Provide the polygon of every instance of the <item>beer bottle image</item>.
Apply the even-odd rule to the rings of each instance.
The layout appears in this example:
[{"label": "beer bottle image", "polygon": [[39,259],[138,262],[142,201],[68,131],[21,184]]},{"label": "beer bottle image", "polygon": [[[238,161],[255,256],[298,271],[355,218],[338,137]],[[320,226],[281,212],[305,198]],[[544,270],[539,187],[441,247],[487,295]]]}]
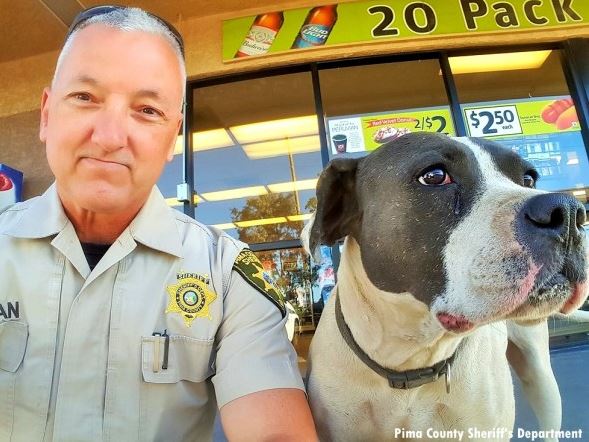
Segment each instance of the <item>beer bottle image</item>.
[{"label": "beer bottle image", "polygon": [[241,46],[238,50],[234,58],[265,54],[270,48],[278,32],[282,26],[284,21],[283,12],[271,12],[256,16]]},{"label": "beer bottle image", "polygon": [[335,5],[328,5],[316,7],[310,10],[298,34],[290,49],[301,48],[320,46],[324,44],[337,20],[337,4]]}]

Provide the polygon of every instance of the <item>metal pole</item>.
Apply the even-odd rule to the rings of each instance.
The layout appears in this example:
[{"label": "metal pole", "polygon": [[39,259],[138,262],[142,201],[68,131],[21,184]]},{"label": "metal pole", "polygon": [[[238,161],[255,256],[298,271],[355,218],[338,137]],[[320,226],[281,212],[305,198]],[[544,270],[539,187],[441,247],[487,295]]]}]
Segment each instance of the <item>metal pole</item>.
[{"label": "metal pole", "polygon": [[184,201],[184,213],[195,219],[195,204],[194,200],[195,190],[193,148],[192,137],[193,127],[192,116],[194,112],[193,96],[194,92],[193,88],[187,87],[186,97],[183,109],[184,118],[183,125],[183,138],[184,142],[183,161],[183,184],[187,189],[188,199]]}]

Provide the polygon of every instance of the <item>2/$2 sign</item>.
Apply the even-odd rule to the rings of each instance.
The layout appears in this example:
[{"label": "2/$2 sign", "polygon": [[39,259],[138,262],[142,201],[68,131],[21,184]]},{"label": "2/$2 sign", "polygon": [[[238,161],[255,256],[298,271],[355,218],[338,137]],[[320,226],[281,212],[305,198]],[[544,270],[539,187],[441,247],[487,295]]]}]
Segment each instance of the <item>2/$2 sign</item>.
[{"label": "2/$2 sign", "polygon": [[[223,22],[223,59],[227,61],[238,58],[243,60],[248,57],[234,57],[245,43],[260,47],[258,51],[246,54],[255,56],[286,51],[303,50],[296,42],[314,32],[322,37],[309,40],[307,47],[326,46],[393,39],[409,39],[435,37],[447,35],[463,35],[589,25],[589,0],[426,0],[422,1],[402,0],[367,0],[337,4],[326,7],[312,7],[264,13],[254,16],[237,18]],[[273,21],[265,19],[271,16],[276,17]]]}]

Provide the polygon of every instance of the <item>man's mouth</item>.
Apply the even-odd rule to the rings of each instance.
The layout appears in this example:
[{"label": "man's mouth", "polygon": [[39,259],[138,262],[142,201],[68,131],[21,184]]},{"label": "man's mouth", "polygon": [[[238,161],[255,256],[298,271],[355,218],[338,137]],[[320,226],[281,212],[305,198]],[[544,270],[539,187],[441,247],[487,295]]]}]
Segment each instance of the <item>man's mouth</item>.
[{"label": "man's mouth", "polygon": [[127,165],[121,162],[113,161],[106,160],[92,157],[82,157],[81,160],[87,165],[91,167],[104,168],[111,169],[116,169],[122,167],[127,167]]}]

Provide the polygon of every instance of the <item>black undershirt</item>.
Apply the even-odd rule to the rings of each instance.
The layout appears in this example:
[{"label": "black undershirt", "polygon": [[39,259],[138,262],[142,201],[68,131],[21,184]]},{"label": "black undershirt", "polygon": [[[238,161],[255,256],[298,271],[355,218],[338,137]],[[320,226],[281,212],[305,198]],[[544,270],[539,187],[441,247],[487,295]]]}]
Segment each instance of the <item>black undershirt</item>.
[{"label": "black undershirt", "polygon": [[91,270],[95,267],[110,247],[110,244],[108,244],[80,243],[87,261]]}]

